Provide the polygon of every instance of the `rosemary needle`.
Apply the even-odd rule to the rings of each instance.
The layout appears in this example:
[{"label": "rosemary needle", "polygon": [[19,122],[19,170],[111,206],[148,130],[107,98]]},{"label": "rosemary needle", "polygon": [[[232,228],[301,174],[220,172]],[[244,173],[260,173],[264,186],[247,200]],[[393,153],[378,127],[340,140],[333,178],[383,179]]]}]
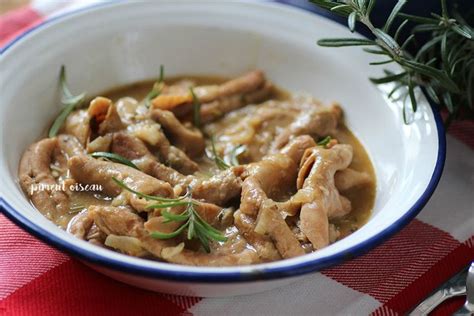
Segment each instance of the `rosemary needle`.
[{"label": "rosemary needle", "polygon": [[216,150],[214,136],[211,136],[211,147],[212,157],[209,157],[214,160],[215,163],[219,169],[224,170],[230,168],[231,166],[226,163],[218,154]]},{"label": "rosemary needle", "polygon": [[193,88],[191,86],[190,88],[190,93],[192,97],[193,103],[193,117],[194,125],[198,128],[200,129],[201,127],[201,112],[200,114],[201,105],[200,101],[196,95]]},{"label": "rosemary needle", "polygon": [[139,169],[134,163],[118,154],[107,152],[94,152],[89,155],[95,158],[104,158],[108,160],[126,165],[135,169],[139,170]]},{"label": "rosemary needle", "polygon": [[160,74],[158,79],[154,84],[151,91],[147,94],[143,102],[148,109],[152,100],[161,94],[164,84],[164,66],[160,64]]},{"label": "rosemary needle", "polygon": [[62,94],[61,102],[64,106],[62,110],[53,123],[48,133],[48,137],[55,137],[69,115],[73,110],[84,102],[85,94],[83,93],[76,96],[72,95],[67,85],[66,80],[66,70],[64,64],[61,67],[59,80]]}]

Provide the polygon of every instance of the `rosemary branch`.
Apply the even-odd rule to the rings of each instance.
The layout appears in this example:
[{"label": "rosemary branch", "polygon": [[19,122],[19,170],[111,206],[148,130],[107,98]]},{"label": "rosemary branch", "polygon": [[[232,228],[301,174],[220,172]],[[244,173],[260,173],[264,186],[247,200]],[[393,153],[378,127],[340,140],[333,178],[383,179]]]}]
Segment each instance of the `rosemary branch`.
[{"label": "rosemary branch", "polygon": [[[377,0],[310,0],[315,4],[347,18],[349,30],[354,31],[357,20],[364,25],[374,36],[374,40],[355,38],[319,39],[318,44],[325,47],[370,46],[363,49],[368,53],[380,56],[386,56],[385,60],[371,63],[371,65],[381,65],[396,62],[403,70],[396,74],[385,70],[385,76],[380,78],[370,78],[373,83],[377,84],[394,83],[394,89],[388,94],[392,98],[398,90],[402,99],[410,101],[412,111],[417,112],[417,102],[414,91],[417,86],[424,88],[429,98],[440,108],[445,108],[449,114],[446,122],[447,126],[454,119],[458,119],[462,113],[468,118],[474,116],[474,31],[472,24],[474,17],[472,13],[464,17],[454,9],[451,17],[445,0],[441,0],[442,11],[440,15],[433,13],[429,17],[409,15],[401,11],[408,0],[399,0],[394,6],[384,25],[379,27],[373,25],[370,15]],[[401,34],[410,22],[415,25],[406,39],[401,40]],[[427,33],[431,34],[431,39],[422,45],[418,45],[420,33]],[[403,115],[405,123],[409,123],[406,113],[407,109],[404,106]],[[411,55],[410,49],[418,53]]]},{"label": "rosemary branch", "polygon": [[[157,201],[160,203],[150,205],[145,208],[150,209],[163,209],[161,214],[165,219],[164,223],[171,222],[183,222],[183,224],[173,232],[167,233],[156,231],[150,233],[151,237],[159,239],[170,239],[178,236],[186,230],[186,237],[188,240],[195,239],[199,240],[206,252],[210,252],[210,248],[209,243],[213,240],[223,242],[227,241],[227,238],[218,230],[213,227],[204,220],[194,208],[199,205],[199,201],[193,199],[190,187],[185,195],[176,199],[153,196],[141,193],[128,187],[124,182],[112,177],[113,181],[122,188],[147,200],[152,200]],[[171,207],[176,207],[178,206],[186,206],[185,210],[179,214],[170,213],[167,209]]]}]

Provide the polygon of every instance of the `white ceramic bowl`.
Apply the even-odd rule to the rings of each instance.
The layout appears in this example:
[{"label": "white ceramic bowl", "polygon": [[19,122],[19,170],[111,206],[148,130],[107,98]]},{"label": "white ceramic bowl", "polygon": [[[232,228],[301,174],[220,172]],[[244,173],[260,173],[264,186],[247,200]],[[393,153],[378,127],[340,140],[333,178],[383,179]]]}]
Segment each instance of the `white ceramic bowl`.
[{"label": "white ceramic bowl", "polygon": [[[344,27],[324,18],[302,10],[276,3],[171,1],[167,2],[123,3],[101,5],[61,16],[42,24],[15,41],[1,51],[0,150],[1,208],[6,215],[32,234],[52,245],[79,258],[96,269],[116,279],[144,288],[170,293],[199,296],[221,296],[253,293],[295,281],[303,275],[336,264],[366,251],[398,231],[418,213],[430,197],[438,182],[445,158],[445,139],[439,115],[434,113],[424,97],[420,95],[418,118],[410,125],[404,125],[399,104],[389,102],[378,89],[367,80],[368,75],[378,75],[379,67],[368,68],[369,56],[358,48],[336,49],[320,48],[314,43],[318,38],[332,36],[354,36]],[[113,87],[156,76],[160,64],[166,65],[167,75],[196,74],[237,75],[251,69],[260,68],[277,84],[290,90],[304,90],[325,101],[337,100],[343,104],[349,126],[365,146],[375,167],[377,179],[377,195],[372,217],[366,225],[348,237],[318,252],[288,260],[250,266],[220,268],[183,266],[135,258],[97,247],[74,237],[61,230],[35,210],[22,193],[17,180],[18,163],[22,153],[28,145],[39,138],[59,111],[57,78],[61,64],[67,65],[69,83],[74,92],[87,91],[90,96]]]}]

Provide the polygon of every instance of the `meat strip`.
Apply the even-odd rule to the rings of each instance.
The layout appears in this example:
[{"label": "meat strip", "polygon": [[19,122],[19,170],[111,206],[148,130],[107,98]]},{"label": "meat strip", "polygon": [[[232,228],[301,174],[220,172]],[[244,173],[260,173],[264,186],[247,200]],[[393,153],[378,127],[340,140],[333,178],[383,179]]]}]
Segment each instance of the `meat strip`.
[{"label": "meat strip", "polygon": [[167,111],[156,109],[151,111],[150,115],[152,119],[159,123],[170,141],[177,147],[185,152],[189,156],[192,158],[196,158],[203,155],[205,148],[205,143],[204,138],[200,130],[184,126],[175,116],[171,111]]},{"label": "meat strip", "polygon": [[334,182],[334,175],[336,171],[346,169],[351,162],[353,153],[351,145],[336,145],[330,149],[325,149],[319,146],[307,150],[305,156],[303,157],[297,184],[299,190],[291,199],[302,203],[300,215],[300,228],[302,232],[309,240],[315,250],[322,248],[329,244],[329,225],[328,218],[340,217],[348,213],[351,209],[350,202],[339,194]]},{"label": "meat strip", "polygon": [[114,177],[120,180],[133,189],[141,193],[155,195],[163,197],[173,197],[173,191],[171,186],[167,183],[145,174],[140,171],[128,166],[107,161],[104,161],[86,156],[76,156],[69,159],[68,166],[72,177],[80,183],[87,184],[93,184],[102,186],[103,193],[109,196],[116,196],[121,193],[122,189],[111,179]]},{"label": "meat strip", "polygon": [[62,135],[58,135],[58,146],[61,152],[65,155],[67,159],[74,156],[81,155],[85,154],[85,149],[76,137],[72,135],[60,134]]},{"label": "meat strip", "polygon": [[346,191],[352,188],[368,184],[372,181],[370,176],[367,172],[363,172],[359,171],[349,168],[336,172],[335,177],[335,184],[338,190],[342,192],[342,191]]},{"label": "meat strip", "polygon": [[[201,119],[204,124],[217,119],[229,112],[250,103],[258,103],[263,101],[269,97],[273,90],[270,83],[267,82],[262,71],[256,70],[226,82],[220,85],[204,86],[195,87],[194,91],[201,104]],[[190,93],[178,95],[169,95],[163,94],[152,100],[153,108],[158,108],[164,110],[170,110],[174,112],[176,116],[180,118],[188,115],[192,110],[193,99]]]},{"label": "meat strip", "polygon": [[342,115],[342,109],[337,105],[333,105],[329,107],[316,106],[306,109],[304,109],[294,122],[287,127],[281,134],[277,136],[272,146],[273,151],[280,149],[288,143],[292,137],[294,137],[305,134],[317,137],[323,137],[328,135],[335,130]]},{"label": "meat strip", "polygon": [[268,234],[275,242],[276,247],[283,258],[291,258],[305,254],[304,250],[286,222],[281,215],[277,206],[272,200],[267,200],[263,203],[257,218],[257,223],[255,227],[255,232],[263,235]]},{"label": "meat strip", "polygon": [[38,210],[50,220],[55,221],[60,217],[68,212],[70,203],[68,195],[63,191],[56,180],[52,175],[50,167],[53,155],[58,145],[58,138],[47,138],[31,145],[24,153],[20,162],[19,171],[19,181],[23,190],[31,200]]},{"label": "meat strip", "polygon": [[256,251],[262,261],[275,261],[281,259],[281,257],[273,242],[270,237],[265,235],[259,234],[254,230],[256,225],[256,220],[238,210],[234,214],[234,224],[245,239]]}]

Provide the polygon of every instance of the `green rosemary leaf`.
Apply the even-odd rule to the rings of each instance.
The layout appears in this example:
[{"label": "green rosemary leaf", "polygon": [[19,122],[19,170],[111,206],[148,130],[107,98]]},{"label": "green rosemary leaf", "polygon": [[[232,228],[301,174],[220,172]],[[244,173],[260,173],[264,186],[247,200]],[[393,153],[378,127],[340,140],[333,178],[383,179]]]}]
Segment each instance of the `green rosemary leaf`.
[{"label": "green rosemary leaf", "polygon": [[[209,239],[203,233],[199,233],[198,235],[197,233],[197,237],[204,249],[207,253],[210,253]],[[195,228],[195,231],[199,231],[199,230]]]},{"label": "green rosemary leaf", "polygon": [[331,136],[327,136],[317,142],[318,147],[319,146],[323,146],[324,147],[328,145],[332,139]]},{"label": "green rosemary leaf", "polygon": [[[332,2],[325,0],[311,0],[309,1],[323,8],[330,10],[334,7],[339,6],[343,3],[340,3]],[[349,6],[347,7],[338,9],[334,11],[340,15],[345,16],[347,16],[353,11],[351,7]]]},{"label": "green rosemary leaf", "polygon": [[171,207],[182,206],[187,205],[185,206],[189,205],[190,202],[180,200],[182,201],[175,201],[167,203],[161,203],[149,205],[144,208],[146,209],[161,209]]},{"label": "green rosemary leaf", "polygon": [[409,88],[409,95],[412,106],[413,113],[417,111],[417,102],[414,90],[414,84],[410,76],[408,88]]},{"label": "green rosemary leaf", "polygon": [[152,89],[154,90],[149,92],[146,96],[144,100],[144,103],[147,108],[149,108],[151,104],[151,100],[152,100],[157,97],[161,94],[161,91]]},{"label": "green rosemary leaf", "polygon": [[204,227],[200,221],[199,221],[194,222],[194,223],[197,229],[204,233],[209,239],[213,239],[213,240],[225,242],[228,239],[220,233],[216,233],[213,231],[209,230],[205,227]]},{"label": "green rosemary leaf", "polygon": [[200,221],[201,223],[206,229],[207,230],[213,231],[213,232],[218,234],[221,232],[206,222],[199,214],[199,213],[194,210],[194,206],[193,208],[192,206],[191,211],[193,211],[194,216],[196,220]]},{"label": "green rosemary leaf", "polygon": [[403,60],[402,64],[408,68],[416,71],[426,76],[431,77],[437,80],[442,84],[450,91],[452,91],[456,93],[459,92],[459,88],[456,83],[443,72],[433,67],[417,62],[409,60]]},{"label": "green rosemary leaf", "polygon": [[363,49],[365,52],[377,55],[388,55],[390,54],[386,51],[381,49],[379,49],[363,48]]},{"label": "green rosemary leaf", "polygon": [[237,157],[244,153],[247,149],[247,146],[243,145],[238,145],[233,148],[230,154],[230,161],[233,166],[237,166],[241,164],[240,163]]},{"label": "green rosemary leaf", "polygon": [[362,12],[364,15],[367,7],[367,0],[357,0],[357,5]]},{"label": "green rosemary leaf", "polygon": [[452,97],[450,93],[448,92],[447,92],[443,94],[443,100],[450,114],[454,113],[454,106],[452,101]]},{"label": "green rosemary leaf", "polygon": [[376,1],[374,0],[369,0],[367,7],[367,13],[369,16],[372,11],[375,5]]},{"label": "green rosemary leaf", "polygon": [[317,41],[318,46],[329,47],[336,47],[355,46],[369,46],[377,44],[374,41],[366,39],[352,38],[339,38],[335,39],[321,39]]},{"label": "green rosemary leaf", "polygon": [[435,103],[440,104],[440,101],[433,87],[431,86],[426,86],[425,89],[428,95]]},{"label": "green rosemary leaf", "polygon": [[200,101],[197,96],[196,96],[192,87],[190,87],[190,92],[192,96],[193,104],[193,116],[194,124],[197,128],[201,128],[201,112],[200,114],[201,105]]},{"label": "green rosemary leaf", "polygon": [[426,32],[430,32],[440,30],[440,26],[438,25],[426,24],[422,24],[414,27],[412,30],[413,33]]},{"label": "green rosemary leaf", "polygon": [[340,4],[342,5],[337,5],[331,8],[330,11],[337,11],[335,12],[339,11],[343,9],[347,9],[351,10],[351,7],[349,5],[345,4]]},{"label": "green rosemary leaf", "polygon": [[348,24],[349,28],[353,33],[355,30],[355,26],[357,17],[357,13],[355,11],[351,13],[348,18]]},{"label": "green rosemary leaf", "polygon": [[406,48],[409,44],[411,42],[415,39],[415,35],[413,34],[411,34],[404,42],[401,47],[402,50],[406,49]]},{"label": "green rosemary leaf", "polygon": [[70,103],[65,106],[53,123],[48,133],[48,137],[53,138],[51,137],[55,137],[62,126],[71,112],[77,107],[79,103]]},{"label": "green rosemary leaf", "polygon": [[370,78],[370,81],[374,83],[375,84],[383,84],[391,82],[398,81],[406,77],[408,73],[406,72],[402,72],[402,73],[391,75],[386,76],[381,78]]},{"label": "green rosemary leaf", "polygon": [[147,94],[143,102],[147,108],[149,108],[151,104],[151,100],[152,100],[160,95],[162,91],[164,82],[164,66],[160,65],[159,77],[157,80],[154,84],[151,91]]},{"label": "green rosemary leaf", "polygon": [[388,64],[394,62],[393,58],[388,60],[376,62],[372,62],[368,64],[370,65],[381,65]]},{"label": "green rosemary leaf", "polygon": [[447,18],[448,16],[448,11],[446,3],[446,0],[441,0],[442,14],[444,18]]},{"label": "green rosemary leaf", "polygon": [[392,10],[383,28],[384,33],[385,32],[388,32],[393,22],[398,15],[401,10],[407,2],[407,0],[399,0]]},{"label": "green rosemary leaf", "polygon": [[188,226],[187,235],[187,239],[189,240],[193,239],[196,235],[195,221],[190,221]]},{"label": "green rosemary leaf", "polygon": [[161,64],[160,67],[159,77],[158,81],[159,83],[164,82],[164,65]]},{"label": "green rosemary leaf", "polygon": [[93,158],[104,158],[108,160],[126,165],[135,169],[139,170],[139,169],[134,163],[118,154],[106,152],[95,152],[90,154]]},{"label": "green rosemary leaf", "polygon": [[402,109],[402,114],[403,120],[405,125],[408,125],[409,124],[406,113],[406,105],[404,102]]},{"label": "green rosemary leaf", "polygon": [[65,67],[63,64],[61,67],[59,79],[62,93],[61,101],[64,107],[54,121],[48,133],[48,137],[55,137],[59,131],[66,120],[70,113],[84,102],[85,94],[83,93],[74,97],[67,86],[66,77],[66,72]]},{"label": "green rosemary leaf", "polygon": [[166,219],[172,221],[184,221],[188,219],[189,217],[189,216],[186,211],[180,214],[173,214],[165,210],[164,209],[161,213],[162,216]]},{"label": "green rosemary leaf", "polygon": [[66,76],[66,70],[64,65],[61,65],[60,72],[59,80],[62,94],[62,101],[67,104],[67,100],[73,99],[74,97],[70,91],[67,85]]},{"label": "green rosemary leaf", "polygon": [[395,34],[394,37],[394,38],[397,42],[399,38],[402,31],[409,21],[408,19],[405,19],[399,26],[397,29]]},{"label": "green rosemary leaf", "polygon": [[452,25],[452,30],[459,34],[459,35],[463,36],[468,39],[473,39],[474,35],[474,31],[466,25],[454,25],[453,27]]},{"label": "green rosemary leaf", "polygon": [[447,42],[448,32],[444,32],[441,42],[441,55],[444,67],[445,66],[447,66],[448,58]]},{"label": "green rosemary leaf", "polygon": [[396,92],[397,91],[402,87],[405,85],[402,83],[398,83],[396,84],[395,84],[394,88],[391,90],[387,96],[390,100]]},{"label": "green rosemary leaf", "polygon": [[230,167],[218,154],[215,147],[215,140],[213,136],[211,138],[211,149],[213,157],[212,158],[216,164],[219,169],[224,170],[230,168]]},{"label": "green rosemary leaf", "polygon": [[427,24],[438,24],[438,20],[431,18],[424,17],[412,15],[400,12],[398,15],[401,18],[407,19],[414,22],[418,23]]},{"label": "green rosemary leaf", "polygon": [[87,207],[83,205],[72,205],[69,210],[69,214],[79,213],[77,212],[81,211]]}]

